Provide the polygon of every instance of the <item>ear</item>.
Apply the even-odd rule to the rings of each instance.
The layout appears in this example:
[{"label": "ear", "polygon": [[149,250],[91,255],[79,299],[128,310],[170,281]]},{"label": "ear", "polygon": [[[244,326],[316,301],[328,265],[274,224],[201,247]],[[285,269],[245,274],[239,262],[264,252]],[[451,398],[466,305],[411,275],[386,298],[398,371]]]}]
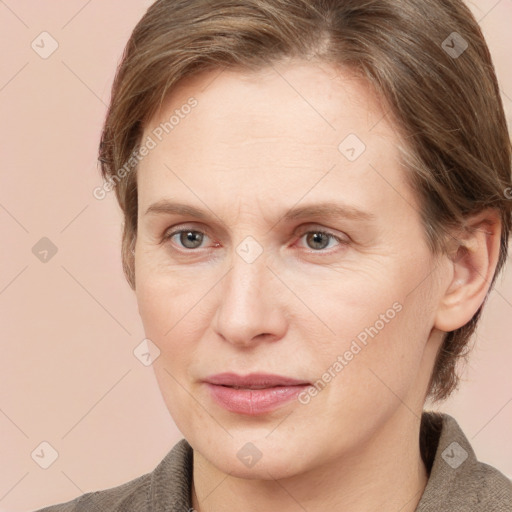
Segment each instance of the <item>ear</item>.
[{"label": "ear", "polygon": [[454,234],[450,244],[449,264],[451,279],[446,290],[440,301],[436,315],[435,327],[442,331],[449,332],[457,329],[468,323],[484,301],[489,290],[499,257],[500,250],[501,220],[498,212],[493,209],[488,209],[467,219],[465,229]]}]

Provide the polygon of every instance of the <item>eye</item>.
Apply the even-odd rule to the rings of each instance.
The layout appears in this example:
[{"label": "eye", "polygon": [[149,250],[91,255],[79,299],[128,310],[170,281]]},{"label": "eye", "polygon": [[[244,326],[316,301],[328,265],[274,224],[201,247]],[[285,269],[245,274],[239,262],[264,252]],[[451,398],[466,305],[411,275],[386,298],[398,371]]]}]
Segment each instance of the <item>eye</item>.
[{"label": "eye", "polygon": [[206,234],[200,231],[191,229],[183,229],[164,234],[164,240],[171,240],[178,235],[177,239],[179,243],[178,245],[186,249],[198,249],[203,241]]},{"label": "eye", "polygon": [[329,246],[329,241],[334,240],[340,245],[348,245],[349,241],[342,238],[330,232],[318,229],[319,230],[313,230],[307,231],[302,234],[300,238],[306,237],[306,242],[309,248],[313,249],[313,252],[318,252],[325,249]]},{"label": "eye", "polygon": [[[193,229],[178,229],[164,234],[162,242],[170,240],[177,239],[174,243],[181,247],[188,250],[200,249],[205,237],[210,238],[204,232]],[[300,234],[300,238],[306,237],[306,242],[309,248],[314,252],[319,252],[329,247],[329,241],[336,241],[340,245],[348,245],[349,241],[342,238],[328,231],[319,229],[306,231]]]}]

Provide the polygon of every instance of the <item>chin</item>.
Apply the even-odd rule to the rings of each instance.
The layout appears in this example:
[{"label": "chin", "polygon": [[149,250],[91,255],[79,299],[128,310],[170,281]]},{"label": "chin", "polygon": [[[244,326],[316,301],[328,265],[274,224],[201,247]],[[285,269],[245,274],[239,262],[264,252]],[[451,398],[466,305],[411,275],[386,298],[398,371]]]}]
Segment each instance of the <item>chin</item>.
[{"label": "chin", "polygon": [[196,444],[192,438],[189,442],[200,457],[205,459],[220,471],[233,477],[247,479],[269,480],[289,478],[307,470],[308,455],[304,450],[304,446],[298,442],[296,447],[290,442],[285,445],[278,439],[273,440],[261,438],[251,441],[249,436],[242,434],[214,446],[202,439]]}]

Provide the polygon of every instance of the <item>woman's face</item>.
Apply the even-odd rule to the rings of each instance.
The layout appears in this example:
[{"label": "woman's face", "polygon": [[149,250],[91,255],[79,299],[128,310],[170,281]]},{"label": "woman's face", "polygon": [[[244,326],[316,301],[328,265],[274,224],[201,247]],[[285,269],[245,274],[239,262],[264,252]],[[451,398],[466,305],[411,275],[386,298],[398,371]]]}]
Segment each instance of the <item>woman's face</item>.
[{"label": "woman's face", "polygon": [[[176,424],[196,451],[222,471],[243,477],[268,479],[292,476],[334,459],[354,456],[381,433],[418,421],[441,333],[433,327],[441,294],[437,266],[425,243],[417,201],[405,182],[397,148],[398,138],[372,93],[354,76],[324,64],[290,61],[253,74],[231,71],[206,72],[182,83],[146,127],[143,138],[149,149],[138,170],[138,232],[135,254],[136,296],[146,335],[161,351],[153,364],[163,397]],[[232,387],[212,384],[214,376],[226,373],[249,377],[248,381],[219,381]],[[263,373],[296,380],[276,390],[281,381],[250,376]]]}]

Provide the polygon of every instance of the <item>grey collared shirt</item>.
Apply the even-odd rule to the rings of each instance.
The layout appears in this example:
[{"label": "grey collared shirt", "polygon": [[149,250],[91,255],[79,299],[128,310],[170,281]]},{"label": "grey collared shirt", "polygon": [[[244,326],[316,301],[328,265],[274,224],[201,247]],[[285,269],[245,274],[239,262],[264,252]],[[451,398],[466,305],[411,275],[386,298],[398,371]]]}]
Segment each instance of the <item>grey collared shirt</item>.
[{"label": "grey collared shirt", "polygon": [[[415,512],[512,512],[512,482],[496,469],[484,463],[478,461],[468,440],[455,420],[450,415],[424,412],[422,419],[422,436],[425,440],[425,448],[422,453],[430,474],[427,484]],[[186,440],[182,438],[170,451],[153,471],[116,487],[84,494],[71,501],[41,509],[35,512],[193,512],[191,501],[191,489],[193,462],[193,450]],[[439,421],[439,429],[434,428],[436,417]]]}]

